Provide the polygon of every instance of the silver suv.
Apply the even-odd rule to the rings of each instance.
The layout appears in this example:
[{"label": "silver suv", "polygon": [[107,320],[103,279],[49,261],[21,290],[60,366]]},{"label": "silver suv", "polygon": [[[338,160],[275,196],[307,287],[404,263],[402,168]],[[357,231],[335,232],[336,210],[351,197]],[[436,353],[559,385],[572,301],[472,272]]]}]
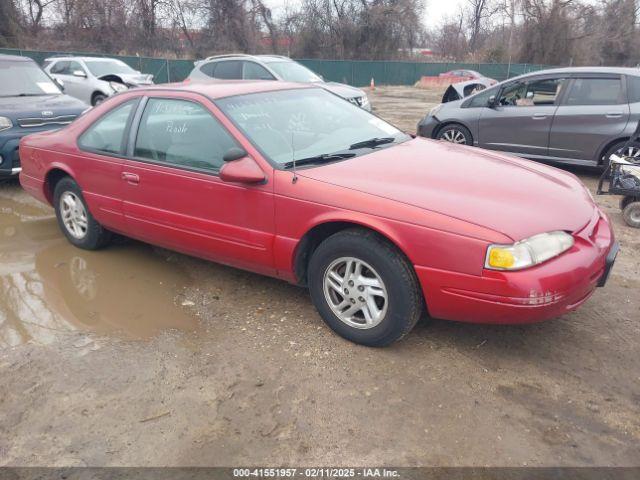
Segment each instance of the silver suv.
[{"label": "silver suv", "polygon": [[147,75],[135,70],[120,60],[100,57],[85,57],[61,56],[46,59],[43,67],[50,76],[61,81],[64,85],[65,93],[93,106],[97,105],[113,94],[126,90],[132,87],[153,85],[153,75]]},{"label": "silver suv", "polygon": [[365,92],[357,88],[344,84],[333,82],[326,82],[311,70],[287,57],[274,55],[256,55],[233,54],[208,57],[206,60],[195,61],[195,67],[188,77],[192,80],[208,80],[212,79],[229,80],[277,80],[304,83],[315,83],[319,86],[335,94],[368,111],[371,110],[370,102]]}]

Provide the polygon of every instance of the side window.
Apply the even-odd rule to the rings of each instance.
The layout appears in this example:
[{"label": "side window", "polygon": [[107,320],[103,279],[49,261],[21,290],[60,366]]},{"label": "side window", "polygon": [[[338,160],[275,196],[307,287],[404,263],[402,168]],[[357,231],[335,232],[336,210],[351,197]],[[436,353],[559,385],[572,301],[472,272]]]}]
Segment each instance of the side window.
[{"label": "side window", "polygon": [[627,75],[628,82],[627,87],[628,91],[628,95],[629,103],[635,103],[640,102],[640,77],[632,75]]},{"label": "side window", "polygon": [[242,79],[242,62],[234,60],[229,60],[227,61],[223,61],[217,62],[215,68],[214,77],[218,79]]},{"label": "side window", "polygon": [[75,61],[70,61],[68,67],[66,74],[71,75],[73,75],[75,71],[80,71],[84,72],[84,69],[80,63]]},{"label": "side window", "polygon": [[214,69],[216,65],[216,63],[214,62],[210,62],[205,64],[200,67],[201,72],[208,76],[213,78],[214,76]]},{"label": "side window", "polygon": [[488,103],[489,99],[492,95],[496,95],[498,89],[492,88],[493,89],[486,90],[472,97],[466,105],[466,108],[471,108],[486,107]]},{"label": "side window", "polygon": [[503,106],[512,106],[523,107],[549,105],[554,105],[566,82],[566,79],[543,79],[539,80],[520,82],[506,86],[500,94],[499,104]]},{"label": "side window", "polygon": [[169,165],[209,171],[218,171],[223,164],[223,156],[230,148],[238,146],[231,136],[210,112],[201,105],[192,101],[154,98],[148,101],[139,126],[134,153],[135,157]]},{"label": "side window", "polygon": [[51,74],[67,74],[64,72],[68,71],[68,69],[70,62],[68,61],[59,61],[54,64],[51,69]]},{"label": "side window", "polygon": [[99,119],[80,136],[79,141],[79,146],[83,149],[114,154],[121,154],[124,142],[124,134],[130,117],[138,100],[132,100],[121,105],[115,108]]},{"label": "side window", "polygon": [[246,61],[243,62],[244,66],[244,71],[243,78],[251,80],[274,80],[274,77],[264,67],[254,62]]},{"label": "side window", "polygon": [[622,86],[622,82],[620,78],[576,78],[566,99],[566,105],[578,105],[582,106],[597,105],[616,105],[625,103]]}]

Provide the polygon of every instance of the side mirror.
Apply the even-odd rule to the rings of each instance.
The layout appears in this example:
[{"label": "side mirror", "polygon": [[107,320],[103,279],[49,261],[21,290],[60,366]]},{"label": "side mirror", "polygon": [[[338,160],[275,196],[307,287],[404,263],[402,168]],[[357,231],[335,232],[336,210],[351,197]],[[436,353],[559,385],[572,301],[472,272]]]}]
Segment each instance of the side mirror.
[{"label": "side mirror", "polygon": [[[219,175],[221,180],[225,182],[251,184],[263,183],[266,179],[265,175],[253,158],[246,154],[242,157],[227,161],[227,157],[232,158],[229,151],[224,156],[225,163],[220,170]],[[240,149],[229,149],[232,150],[242,150]],[[235,154],[240,153],[235,151]]]},{"label": "side mirror", "polygon": [[223,156],[223,162],[231,162],[248,156],[248,154],[243,148],[237,147],[231,147]]},{"label": "side mirror", "polygon": [[84,71],[80,70],[76,70],[72,72],[72,75],[76,77],[87,78],[87,75]]},{"label": "side mirror", "polygon": [[526,97],[528,99],[533,99],[534,97],[534,92],[527,92]]},{"label": "side mirror", "polygon": [[491,95],[488,99],[487,103],[487,107],[490,108],[495,108],[496,104],[497,97],[495,95]]}]

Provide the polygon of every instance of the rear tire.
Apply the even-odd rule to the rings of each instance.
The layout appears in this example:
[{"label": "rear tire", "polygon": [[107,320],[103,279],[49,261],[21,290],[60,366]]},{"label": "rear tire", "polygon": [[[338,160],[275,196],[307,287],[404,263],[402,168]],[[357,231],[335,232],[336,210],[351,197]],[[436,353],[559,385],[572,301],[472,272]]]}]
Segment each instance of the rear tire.
[{"label": "rear tire", "polygon": [[423,299],[414,270],[404,256],[393,246],[373,232],[361,229],[349,229],[334,234],[321,243],[312,255],[309,265],[308,283],[313,303],[327,325],[342,337],[355,343],[375,347],[386,346],[402,338],[415,326],[423,311]]},{"label": "rear tire", "polygon": [[436,138],[439,140],[443,140],[451,143],[465,145],[473,145],[473,139],[471,133],[467,128],[462,125],[458,124],[452,124],[446,126],[439,130]]},{"label": "rear tire", "polygon": [[631,227],[636,228],[640,228],[640,201],[633,201],[626,205],[623,211],[623,216],[625,223]]},{"label": "rear tire", "polygon": [[625,152],[621,152],[622,147],[628,142],[626,141],[620,141],[609,147],[603,156],[601,160],[601,164],[604,169],[608,168],[610,163],[610,159],[611,155],[623,153],[627,155],[631,154],[631,156],[636,155],[634,163],[640,164],[640,142],[633,142],[630,146]]},{"label": "rear tire", "polygon": [[97,250],[108,244],[111,239],[112,234],[98,223],[91,214],[83,197],[80,187],[71,177],[65,177],[57,182],[54,190],[53,201],[57,219],[60,228],[70,243],[77,247],[87,250]]}]

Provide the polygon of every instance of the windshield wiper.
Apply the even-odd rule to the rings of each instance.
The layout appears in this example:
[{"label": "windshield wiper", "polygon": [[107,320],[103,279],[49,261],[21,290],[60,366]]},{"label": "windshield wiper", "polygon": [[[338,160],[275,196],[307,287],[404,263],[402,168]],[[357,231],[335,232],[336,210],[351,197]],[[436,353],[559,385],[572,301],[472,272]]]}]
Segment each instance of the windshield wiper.
[{"label": "windshield wiper", "polygon": [[[300,159],[295,161],[295,166],[300,166],[305,165],[325,163],[342,159],[351,158],[356,156],[356,153],[346,152],[337,152],[339,153],[323,154],[319,155]],[[284,169],[289,169],[294,166],[294,162],[290,161],[283,164]]]},{"label": "windshield wiper", "polygon": [[348,149],[353,150],[364,148],[374,148],[378,146],[386,144],[395,142],[395,137],[375,137],[370,139],[359,142],[352,144]]}]

